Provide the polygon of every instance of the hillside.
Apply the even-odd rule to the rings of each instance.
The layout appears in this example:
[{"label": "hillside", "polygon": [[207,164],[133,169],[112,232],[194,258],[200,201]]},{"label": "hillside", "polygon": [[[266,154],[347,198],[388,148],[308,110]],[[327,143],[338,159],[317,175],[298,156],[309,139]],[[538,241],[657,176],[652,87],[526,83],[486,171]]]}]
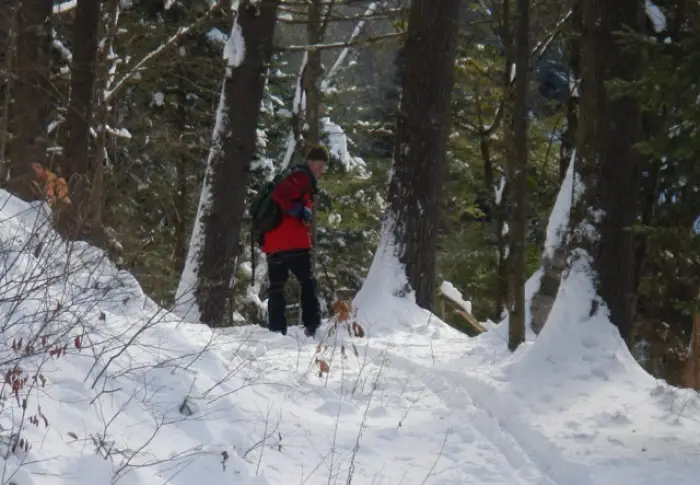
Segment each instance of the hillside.
[{"label": "hillside", "polygon": [[6,376],[2,403],[3,484],[195,484],[406,484],[547,484],[570,485],[696,483],[700,428],[700,409],[696,392],[676,390],[649,376],[634,361],[614,329],[605,319],[590,320],[576,302],[589,290],[585,277],[570,277],[542,335],[510,355],[505,348],[506,322],[477,338],[470,339],[391,291],[398,283],[389,259],[378,258],[365,286],[354,302],[365,337],[346,337],[344,330],[329,337],[322,356],[330,371],[319,376],[315,343],[296,332],[285,338],[253,325],[214,332],[201,325],[183,324],[144,295],[134,278],[110,264],[100,251],[78,242],[66,248],[47,225],[47,207],[27,204],[1,192],[0,214],[2,334],[2,369]]}]

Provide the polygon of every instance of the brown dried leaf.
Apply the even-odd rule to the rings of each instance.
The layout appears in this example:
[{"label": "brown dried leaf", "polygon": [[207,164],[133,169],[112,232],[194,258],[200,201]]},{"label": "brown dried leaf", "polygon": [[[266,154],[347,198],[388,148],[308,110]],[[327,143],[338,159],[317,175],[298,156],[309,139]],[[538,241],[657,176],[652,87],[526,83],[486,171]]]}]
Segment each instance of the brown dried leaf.
[{"label": "brown dried leaf", "polygon": [[320,370],[321,374],[324,373],[328,373],[330,369],[328,363],[324,360],[320,360],[319,363]]}]

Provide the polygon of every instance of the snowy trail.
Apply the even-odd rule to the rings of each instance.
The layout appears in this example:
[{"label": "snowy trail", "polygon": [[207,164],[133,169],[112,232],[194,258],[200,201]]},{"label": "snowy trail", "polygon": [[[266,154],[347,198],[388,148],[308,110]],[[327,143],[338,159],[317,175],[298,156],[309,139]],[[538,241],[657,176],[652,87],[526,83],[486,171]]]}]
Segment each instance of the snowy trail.
[{"label": "snowy trail", "polygon": [[[241,410],[251,416],[260,411],[252,404],[266,398],[278,417],[282,447],[265,453],[260,464],[271,484],[290,479],[307,484],[345,483],[352,465],[352,484],[449,485],[467,484],[552,485],[618,485],[629,480],[637,485],[655,485],[672,476],[680,482],[693,475],[694,458],[700,450],[695,438],[700,422],[683,430],[670,430],[663,424],[652,434],[638,426],[624,428],[624,419],[607,418],[613,405],[622,406],[618,396],[607,395],[619,389],[621,383],[610,383],[609,389],[599,382],[601,362],[587,371],[584,365],[578,371],[578,380],[567,375],[567,383],[536,378],[517,386],[508,370],[511,357],[500,342],[485,343],[441,327],[431,334],[420,328],[409,331],[394,331],[383,337],[366,339],[360,347],[361,359],[333,360],[327,383],[312,372],[315,345],[293,333],[292,338],[274,336],[260,328],[248,345],[257,353],[256,367],[274,383],[261,387],[250,400],[241,394]],[[647,455],[623,443],[635,433]],[[631,399],[636,400],[646,392],[643,388],[633,395],[637,382],[629,382]],[[658,408],[658,403],[645,399],[642,412]],[[289,389],[280,394],[279,382],[289,384]],[[656,419],[668,419],[661,408]],[[260,434],[260,426],[249,430]],[[577,405],[575,413],[568,406]]]},{"label": "snowy trail", "polygon": [[[591,283],[581,271],[567,277],[544,331],[511,354],[506,348],[507,323],[486,325],[490,330],[477,338],[468,338],[393,290],[400,279],[395,266],[376,267],[374,284],[365,284],[353,303],[367,337],[354,339],[359,356],[328,352],[329,373],[319,377],[314,344],[294,327],[287,338],[254,326],[212,330],[202,325],[188,324],[158,306],[144,294],[133,276],[110,263],[102,252],[83,243],[61,244],[49,227],[46,211],[6,195],[0,207],[0,305],[5,317],[1,361],[20,362],[26,382],[40,382],[40,388],[28,387],[0,405],[1,482],[19,485],[109,484],[130,485],[277,485],[293,483],[316,485],[615,485],[697,485],[700,450],[700,397],[693,391],[674,388],[644,373],[604,314],[589,315]],[[534,274],[527,286],[530,292],[540,276]],[[18,449],[7,447],[19,435]]]},{"label": "snowy trail", "polygon": [[[295,338],[272,336],[262,329],[248,342],[249,352],[258,354],[256,361],[261,373],[272,381],[294,384],[282,397],[273,397],[280,385],[271,384],[255,389],[253,397],[240,399],[244,413],[260,414],[260,410],[246,402],[254,403],[265,397],[273,401],[275,419],[279,419],[278,434],[273,440],[278,449],[266,450],[260,464],[271,483],[278,483],[294,469],[293,481],[311,484],[346,482],[350,465],[354,466],[353,483],[396,484],[431,484],[454,485],[470,483],[502,485],[557,485],[530,455],[527,450],[486,411],[475,405],[466,387],[441,373],[386,348],[386,342],[376,341],[364,349],[370,358],[370,364],[360,364],[332,362],[329,383],[308,371],[315,345],[308,343],[300,343]],[[418,353],[422,340],[403,347]],[[361,427],[359,447],[353,454]],[[223,355],[230,350],[222,348]]]}]

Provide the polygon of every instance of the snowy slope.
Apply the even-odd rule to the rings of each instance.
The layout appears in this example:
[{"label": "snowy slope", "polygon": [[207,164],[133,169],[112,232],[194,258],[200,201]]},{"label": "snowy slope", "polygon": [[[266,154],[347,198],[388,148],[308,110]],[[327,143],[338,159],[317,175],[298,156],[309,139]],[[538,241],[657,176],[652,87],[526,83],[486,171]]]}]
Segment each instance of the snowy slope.
[{"label": "snowy slope", "polygon": [[[697,483],[697,457],[700,450],[700,411],[696,394],[668,388],[642,372],[605,319],[591,320],[575,303],[590,289],[583,273],[572,273],[543,333],[511,356],[505,349],[506,324],[497,325],[477,339],[468,338],[393,293],[403,285],[389,254],[376,260],[365,287],[355,300],[357,318],[369,335],[359,339],[341,332],[329,337],[323,355],[330,372],[319,377],[315,344],[295,330],[287,338],[252,326],[213,332],[203,326],[184,324],[144,296],[133,278],[107,262],[99,251],[84,245],[62,246],[46,226],[44,208],[33,208],[0,192],[0,306],[2,310],[1,367],[4,374],[18,363],[27,375],[42,375],[35,387],[31,376],[15,396],[5,385],[0,416],[0,443],[11,443],[18,434],[32,445],[28,452],[2,446],[3,482],[17,485],[80,484],[290,484],[462,485],[467,484],[552,485]],[[40,407],[49,425],[28,423]],[[350,349],[353,342],[359,354],[341,357],[340,344]],[[57,357],[50,352],[65,345],[66,355]],[[23,417],[22,399],[28,400]]]}]

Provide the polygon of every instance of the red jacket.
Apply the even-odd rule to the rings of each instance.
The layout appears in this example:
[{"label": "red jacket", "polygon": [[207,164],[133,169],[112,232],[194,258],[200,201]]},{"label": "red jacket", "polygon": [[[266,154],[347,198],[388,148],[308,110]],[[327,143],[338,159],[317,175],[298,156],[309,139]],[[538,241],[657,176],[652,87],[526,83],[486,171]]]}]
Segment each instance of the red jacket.
[{"label": "red jacket", "polygon": [[300,203],[311,209],[312,205],[312,193],[315,183],[312,175],[307,169],[301,168],[293,172],[277,184],[271,195],[272,199],[279,205],[283,212],[281,223],[275,228],[265,234],[262,248],[266,255],[284,251],[303,250],[311,248],[311,227],[299,219],[286,213]]}]

